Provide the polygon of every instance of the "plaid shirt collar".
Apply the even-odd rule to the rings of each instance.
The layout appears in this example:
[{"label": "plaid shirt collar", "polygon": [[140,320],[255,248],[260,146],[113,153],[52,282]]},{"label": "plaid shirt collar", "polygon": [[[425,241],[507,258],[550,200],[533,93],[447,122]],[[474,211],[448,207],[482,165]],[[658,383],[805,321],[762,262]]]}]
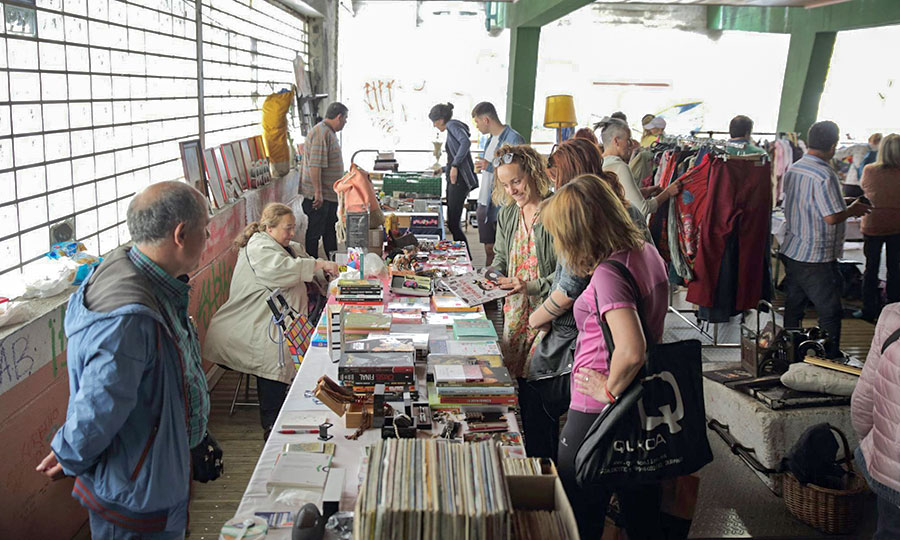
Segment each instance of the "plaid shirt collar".
[{"label": "plaid shirt collar", "polygon": [[173,277],[155,263],[144,254],[135,246],[128,250],[128,257],[142,273],[144,273],[151,282],[155,289],[163,295],[167,301],[177,305],[182,303],[186,303],[187,297],[191,287],[188,283],[188,276],[184,275],[177,277]]}]

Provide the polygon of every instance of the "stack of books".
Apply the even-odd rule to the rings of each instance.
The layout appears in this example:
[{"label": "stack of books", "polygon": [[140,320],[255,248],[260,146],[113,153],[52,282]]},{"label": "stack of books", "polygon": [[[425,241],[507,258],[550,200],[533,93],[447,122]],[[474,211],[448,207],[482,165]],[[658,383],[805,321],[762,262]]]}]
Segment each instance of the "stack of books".
[{"label": "stack of books", "polygon": [[336,296],[337,301],[342,304],[350,304],[379,305],[383,303],[383,287],[380,281],[373,279],[361,280],[363,279],[340,279],[338,282],[338,293]]},{"label": "stack of books", "polygon": [[432,408],[459,408],[465,410],[472,406],[480,408],[484,406],[499,406],[500,410],[518,405],[512,378],[498,357],[474,357],[431,354],[428,359],[429,370],[433,378],[433,388],[429,388],[429,402]]},{"label": "stack of books", "polygon": [[384,312],[391,314],[395,323],[400,324],[422,324],[423,320],[423,313],[431,311],[430,298],[420,297],[405,297],[397,296],[390,300],[385,308]]},{"label": "stack of books", "polygon": [[400,395],[404,392],[415,390],[415,356],[413,352],[367,353],[346,352],[341,355],[338,370],[338,378],[342,385],[351,389],[357,393],[373,393],[376,384],[384,384],[386,393]]},{"label": "stack of books", "polygon": [[298,452],[282,452],[277,456],[276,461],[266,484],[267,491],[271,491],[277,488],[302,489],[324,489],[333,456],[326,453]]},{"label": "stack of books", "polygon": [[472,540],[486,540],[510,537],[513,507],[507,483],[502,471],[501,454],[494,442],[460,443],[430,439],[388,439],[379,441],[370,448],[366,477],[355,505],[354,538],[400,538],[412,540],[435,540],[449,538],[466,538]]},{"label": "stack of books", "polygon": [[346,312],[343,317],[343,322],[342,331],[351,334],[390,333],[393,320],[391,314],[369,313]]}]

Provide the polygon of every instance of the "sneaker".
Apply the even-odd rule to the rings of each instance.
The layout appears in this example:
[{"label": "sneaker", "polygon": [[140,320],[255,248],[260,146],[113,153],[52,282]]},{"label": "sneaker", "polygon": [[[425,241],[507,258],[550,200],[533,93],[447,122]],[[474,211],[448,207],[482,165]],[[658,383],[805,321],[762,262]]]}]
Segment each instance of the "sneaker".
[{"label": "sneaker", "polygon": [[855,310],[852,314],[853,318],[862,320],[875,324],[877,321],[877,316],[867,316],[863,310]]}]

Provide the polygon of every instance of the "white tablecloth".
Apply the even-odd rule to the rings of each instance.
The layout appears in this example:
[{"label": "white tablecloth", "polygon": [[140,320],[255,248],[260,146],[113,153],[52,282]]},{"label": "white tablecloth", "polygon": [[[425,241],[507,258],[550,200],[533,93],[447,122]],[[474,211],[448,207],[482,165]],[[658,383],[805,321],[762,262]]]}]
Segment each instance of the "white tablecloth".
[{"label": "white tablecloth", "polygon": [[[355,430],[344,428],[344,419],[338,417],[323,404],[316,404],[313,398],[304,397],[307,390],[312,391],[321,375],[326,374],[337,381],[337,363],[332,362],[325,348],[311,347],[291,386],[284,405],[273,430],[261,454],[235,516],[251,515],[255,512],[295,511],[306,502],[314,502],[321,509],[321,491],[294,491],[298,496],[288,504],[276,502],[277,492],[267,495],[266,484],[277,455],[286,443],[312,442],[317,440],[317,435],[311,434],[288,435],[277,433],[277,427],[281,425],[281,415],[286,411],[302,411],[326,414],[334,427],[328,431],[335,436],[330,442],[336,443],[336,450],[331,468],[345,469],[345,478],[340,510],[352,510],[359,490],[360,478],[360,468],[364,455],[364,448],[380,439],[380,429],[369,429],[357,440],[346,440],[345,435],[352,434]],[[269,530],[268,539],[290,539],[290,529]],[[509,431],[519,431],[514,413],[507,413]],[[420,430],[419,437],[430,437],[432,432]],[[422,324],[422,332],[426,332],[429,327]],[[402,409],[402,404],[394,408]]]}]

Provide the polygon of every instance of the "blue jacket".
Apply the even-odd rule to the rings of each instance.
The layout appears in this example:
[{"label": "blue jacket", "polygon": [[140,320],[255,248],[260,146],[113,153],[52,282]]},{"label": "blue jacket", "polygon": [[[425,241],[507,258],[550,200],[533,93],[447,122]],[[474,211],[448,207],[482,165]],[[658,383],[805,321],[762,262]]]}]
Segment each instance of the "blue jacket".
[{"label": "blue jacket", "polygon": [[457,182],[462,182],[470,191],[478,187],[478,181],[474,171],[474,163],[470,151],[471,143],[469,139],[470,133],[468,126],[459,120],[452,119],[446,123],[447,132],[446,149],[448,153],[448,164],[446,168],[446,177],[449,186],[451,167],[457,167],[458,171]]},{"label": "blue jacket", "polygon": [[65,473],[76,478],[73,495],[81,504],[117,525],[139,531],[183,531],[186,527],[190,480],[190,452],[187,435],[186,392],[184,385],[184,365],[173,337],[160,314],[149,283],[131,262],[124,247],[105,260],[69,299],[65,322],[68,345],[67,355],[70,393],[66,421],[53,438],[51,446]]},{"label": "blue jacket", "polygon": [[[498,137],[497,151],[505,144],[514,145],[521,145],[526,143],[522,135],[508,125],[507,125]],[[494,204],[491,198],[488,205],[487,221],[493,223],[497,222],[500,207]],[[484,170],[491,174],[492,183],[493,181],[494,165],[491,159]],[[486,147],[490,146],[493,136],[487,139]],[[487,189],[493,189],[491,184]]]}]

